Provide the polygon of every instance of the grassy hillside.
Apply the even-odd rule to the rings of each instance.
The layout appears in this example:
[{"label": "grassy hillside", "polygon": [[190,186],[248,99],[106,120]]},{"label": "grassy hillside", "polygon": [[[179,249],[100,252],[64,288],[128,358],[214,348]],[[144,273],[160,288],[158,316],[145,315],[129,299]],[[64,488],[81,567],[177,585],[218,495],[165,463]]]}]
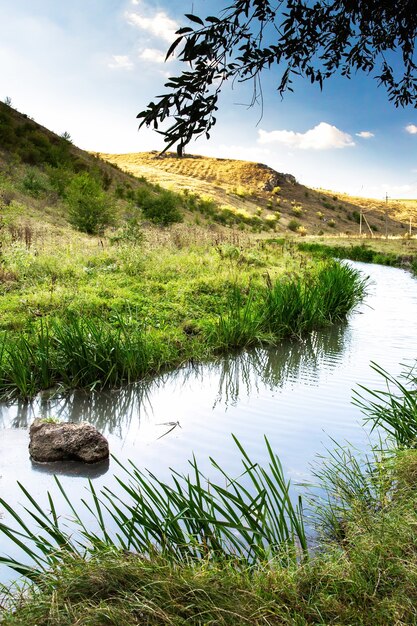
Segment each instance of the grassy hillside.
[{"label": "grassy hillside", "polygon": [[[230,211],[226,222],[241,225],[240,231],[223,224],[224,211],[213,199],[203,198],[190,191],[171,191],[127,173],[93,155],[89,155],[75,148],[67,137],[58,137],[4,104],[0,109],[0,137],[3,148],[0,158],[0,200],[2,211],[0,230],[0,304],[0,395],[31,397],[40,390],[57,386],[67,388],[117,386],[193,359],[203,359],[221,352],[266,342],[275,344],[284,336],[295,336],[342,318],[363,295],[364,287],[359,276],[329,261],[312,262],[285,240],[255,238],[249,231],[271,229],[259,215],[240,216]],[[318,297],[321,307],[313,307]]]},{"label": "grassy hillside", "polygon": [[[199,194],[204,198],[213,200],[223,212],[225,223],[233,221],[233,216],[253,216],[254,226],[263,227],[267,225],[281,232],[296,232],[302,235],[325,235],[332,236],[336,234],[353,235],[359,234],[360,213],[363,212],[362,234],[370,236],[383,236],[387,230],[389,235],[403,236],[408,232],[409,218],[417,227],[417,201],[380,201],[354,197],[324,190],[310,189],[298,183],[292,175],[279,173],[263,164],[227,159],[218,159],[194,155],[178,158],[176,154],[170,153],[160,156],[156,153],[135,153],[131,154],[100,154],[102,158],[137,176],[144,176],[149,180],[164,187]],[[215,221],[223,221],[217,216]]]},{"label": "grassy hillside", "polygon": [[[291,178],[258,164],[195,157],[180,160],[143,154],[133,175],[122,171],[122,160],[113,165],[74,147],[68,136],[59,137],[0,102],[0,378],[0,397],[30,398],[42,389],[53,395],[75,387],[98,388],[121,385],[189,361],[255,345],[276,344],[285,336],[297,339],[312,330],[344,319],[366,291],[366,284],[357,271],[325,257],[318,260],[275,231],[305,235],[315,230],[333,234],[357,227],[358,204],[327,193],[303,188]],[[244,467],[259,492],[248,501],[246,475],[239,490],[238,479],[226,480],[223,471],[216,490],[196,472],[197,484],[186,478],[185,489],[176,494],[161,482],[159,486],[167,498],[156,498],[147,476],[140,484],[148,489],[130,489],[131,494],[149,493],[149,504],[142,498],[119,516],[121,544],[113,544],[104,529],[103,540],[83,528],[86,548],[61,532],[59,510],[42,511],[28,493],[40,534],[19,526],[19,517],[1,500],[0,505],[14,515],[14,528],[0,523],[0,530],[47,569],[30,572],[37,584],[22,591],[1,589],[1,624],[39,625],[168,624],[360,624],[376,626],[416,623],[416,454],[394,458],[392,449],[383,457],[379,446],[369,462],[354,465],[352,453],[339,451],[333,471],[324,466],[329,502],[317,510],[332,523],[336,540],[308,556],[299,552],[306,533],[298,513],[287,520],[292,507],[287,484],[271,450],[270,474],[243,457]],[[383,391],[380,397],[385,404],[375,414],[405,430],[396,442],[402,447],[415,447],[417,424],[415,394],[410,392],[403,407]],[[377,227],[382,221],[381,208],[371,207],[367,217]],[[142,510],[146,544],[131,554],[141,536]],[[404,231],[393,210],[390,222],[399,234]],[[3,557],[17,572],[30,571]],[[241,544],[243,552],[230,554],[230,547]],[[101,493],[90,510],[100,511]],[[249,566],[247,545],[256,556]],[[213,519],[213,510],[221,511],[221,521]],[[163,515],[155,520],[155,502]],[[234,486],[227,496],[225,482]]]}]

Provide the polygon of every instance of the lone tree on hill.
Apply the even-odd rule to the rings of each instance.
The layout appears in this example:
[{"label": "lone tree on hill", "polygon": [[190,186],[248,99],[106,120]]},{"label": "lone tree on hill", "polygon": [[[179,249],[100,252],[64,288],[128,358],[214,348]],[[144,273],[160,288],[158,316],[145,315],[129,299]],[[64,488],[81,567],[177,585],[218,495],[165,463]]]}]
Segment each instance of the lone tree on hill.
[{"label": "lone tree on hill", "polygon": [[194,136],[208,135],[216,121],[215,115],[219,95],[226,81],[254,81],[253,104],[262,99],[260,76],[265,69],[278,68],[277,90],[281,96],[288,90],[292,91],[293,76],[301,76],[322,87],[324,80],[337,73],[348,78],[359,69],[374,77],[387,91],[389,99],[397,106],[417,105],[417,68],[414,58],[417,29],[417,13],[415,0],[305,0],[235,0],[217,16],[209,16],[204,19],[190,14],[185,15],[192,25],[178,29],[177,37],[168,50],[166,59],[179,49],[178,58],[189,66],[180,75],[169,79],[165,84],[169,91],[148,104],[147,109],[137,115],[141,125],[151,126],[158,130],[159,123],[170,117],[175,121],[167,130],[160,130],[166,144],[164,152],[176,143],[179,156]]}]

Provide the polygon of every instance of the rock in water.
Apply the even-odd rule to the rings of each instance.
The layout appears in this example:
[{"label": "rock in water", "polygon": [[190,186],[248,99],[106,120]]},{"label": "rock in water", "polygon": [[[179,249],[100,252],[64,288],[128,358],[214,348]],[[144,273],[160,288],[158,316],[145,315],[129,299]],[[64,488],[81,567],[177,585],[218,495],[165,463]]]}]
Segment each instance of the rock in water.
[{"label": "rock in water", "polygon": [[108,442],[102,434],[98,432],[96,428],[89,424],[84,422],[78,424],[74,423],[57,423],[36,419],[30,427],[30,436],[29,451],[33,461],[44,462],[74,460],[90,463],[98,462],[108,458],[109,454]]}]

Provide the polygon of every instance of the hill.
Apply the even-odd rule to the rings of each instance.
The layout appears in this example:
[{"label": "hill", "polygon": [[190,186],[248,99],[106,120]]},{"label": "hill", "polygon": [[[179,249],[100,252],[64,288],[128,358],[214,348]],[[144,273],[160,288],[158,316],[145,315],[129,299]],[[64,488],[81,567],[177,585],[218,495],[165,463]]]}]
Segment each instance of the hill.
[{"label": "hill", "polygon": [[224,223],[243,222],[252,222],[252,226],[264,227],[268,225],[279,231],[292,230],[301,234],[332,236],[336,234],[359,235],[362,212],[362,235],[403,235],[408,231],[410,217],[413,225],[417,223],[417,201],[381,201],[355,197],[320,189],[311,189],[299,184],[291,174],[280,173],[263,164],[229,159],[220,159],[191,155],[179,159],[175,153],[160,155],[155,152],[124,154],[100,154],[101,158],[138,177],[143,177],[164,187],[200,195],[215,202],[221,210],[216,220]]},{"label": "hill", "polygon": [[103,234],[105,230],[118,231],[133,221],[141,228],[153,223],[165,225],[179,221],[219,230],[223,227],[249,231],[288,234],[334,237],[340,235],[358,236],[362,221],[362,234],[368,236],[405,236],[417,221],[417,201],[376,201],[318,189],[311,189],[299,184],[291,174],[280,173],[263,164],[229,159],[220,159],[191,155],[180,158],[172,152],[161,156],[157,153],[111,154],[88,153],[73,145],[67,132],[60,137],[4,103],[0,103],[0,203],[3,225],[17,229],[47,228],[50,234],[56,227],[67,229],[70,237],[75,236],[74,229],[89,234]]}]

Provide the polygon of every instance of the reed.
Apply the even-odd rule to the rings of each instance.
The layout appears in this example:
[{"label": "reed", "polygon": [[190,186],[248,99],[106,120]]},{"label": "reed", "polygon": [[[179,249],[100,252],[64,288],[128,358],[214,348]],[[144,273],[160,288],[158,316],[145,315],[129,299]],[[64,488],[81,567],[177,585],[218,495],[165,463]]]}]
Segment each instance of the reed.
[{"label": "reed", "polygon": [[372,430],[376,428],[385,430],[399,448],[417,448],[417,395],[415,389],[415,367],[407,366],[400,377],[396,378],[374,362],[370,365],[380,375],[385,386],[384,389],[372,390],[360,384],[360,391],[355,390],[353,402],[361,409],[365,416],[365,422],[371,424]]},{"label": "reed", "polygon": [[241,290],[235,286],[232,290],[226,303],[225,311],[220,313],[217,318],[208,327],[206,335],[207,344],[216,351],[226,351],[232,349],[249,347],[253,345],[260,344],[265,338],[262,333],[262,321],[259,309],[259,304],[256,300],[256,293],[253,287],[246,296]]},{"label": "reed", "polygon": [[345,319],[347,315],[363,298],[366,292],[367,279],[362,277],[357,270],[346,265],[335,262],[327,262],[311,271],[303,281],[291,280],[277,282],[273,284],[269,283],[264,300],[263,309],[263,327],[276,337],[289,336],[299,336],[313,329]]},{"label": "reed", "polygon": [[66,388],[87,388],[92,389],[117,386],[137,380],[146,375],[159,372],[164,366],[167,355],[174,363],[179,354],[175,344],[162,341],[156,333],[146,332],[137,325],[133,325],[121,315],[114,316],[112,323],[99,318],[83,318],[76,315],[69,315],[64,319],[54,319],[40,325],[38,329],[29,331],[19,337],[4,335],[0,347],[1,374],[0,379],[0,393],[3,398],[15,396],[32,397],[41,389],[45,389],[58,384]]},{"label": "reed", "polygon": [[[39,578],[40,573],[55,565],[69,554],[79,558],[106,548],[115,548],[150,556],[159,554],[173,562],[187,562],[204,559],[215,561],[232,561],[238,566],[247,567],[262,563],[274,558],[283,565],[289,565],[301,557],[307,558],[307,541],[304,527],[301,497],[294,505],[290,492],[290,484],[285,479],[280,461],[265,438],[269,459],[268,467],[262,467],[251,460],[238,440],[234,439],[241,457],[242,473],[238,478],[231,477],[211,458],[219,480],[208,480],[201,471],[195,458],[190,461],[190,473],[182,476],[173,470],[170,483],[162,481],[152,474],[141,471],[131,462],[128,468],[118,464],[124,475],[117,477],[121,495],[105,487],[98,494],[90,481],[90,499],[82,501],[83,510],[77,510],[57,478],[57,485],[73,516],[74,529],[63,528],[52,497],[48,493],[49,511],[44,511],[24,486],[19,486],[27,502],[25,519],[0,497],[0,504],[12,519],[13,524],[0,523],[0,532],[21,549],[31,563],[1,556],[0,562],[35,581]],[[86,523],[84,519],[92,515],[95,523]]]},{"label": "reed", "polygon": [[340,541],[345,541],[348,526],[352,519],[360,518],[362,527],[368,527],[372,522],[376,513],[381,512],[389,503],[392,496],[394,457],[393,451],[386,447],[384,441],[380,440],[378,444],[373,445],[368,452],[360,451],[350,444],[343,445],[333,441],[335,447],[322,456],[318,456],[312,468],[316,483],[308,498],[312,507],[314,524],[320,537]]},{"label": "reed", "polygon": [[22,334],[8,333],[0,339],[0,397],[7,398],[13,396],[32,397],[40,390],[56,385],[66,388],[83,388],[94,389],[119,386],[176,366],[183,361],[211,356],[217,353],[267,343],[276,343],[285,336],[298,337],[316,328],[342,320],[363,297],[366,291],[366,282],[355,269],[327,260],[303,275],[272,282],[268,277],[266,283],[254,282],[247,290],[236,284],[229,290],[225,301],[218,295],[213,301],[214,311],[192,324],[198,328],[196,333],[186,334],[183,327],[178,327],[178,321],[155,330],[138,317],[113,311],[108,317],[70,313],[31,325]]}]

